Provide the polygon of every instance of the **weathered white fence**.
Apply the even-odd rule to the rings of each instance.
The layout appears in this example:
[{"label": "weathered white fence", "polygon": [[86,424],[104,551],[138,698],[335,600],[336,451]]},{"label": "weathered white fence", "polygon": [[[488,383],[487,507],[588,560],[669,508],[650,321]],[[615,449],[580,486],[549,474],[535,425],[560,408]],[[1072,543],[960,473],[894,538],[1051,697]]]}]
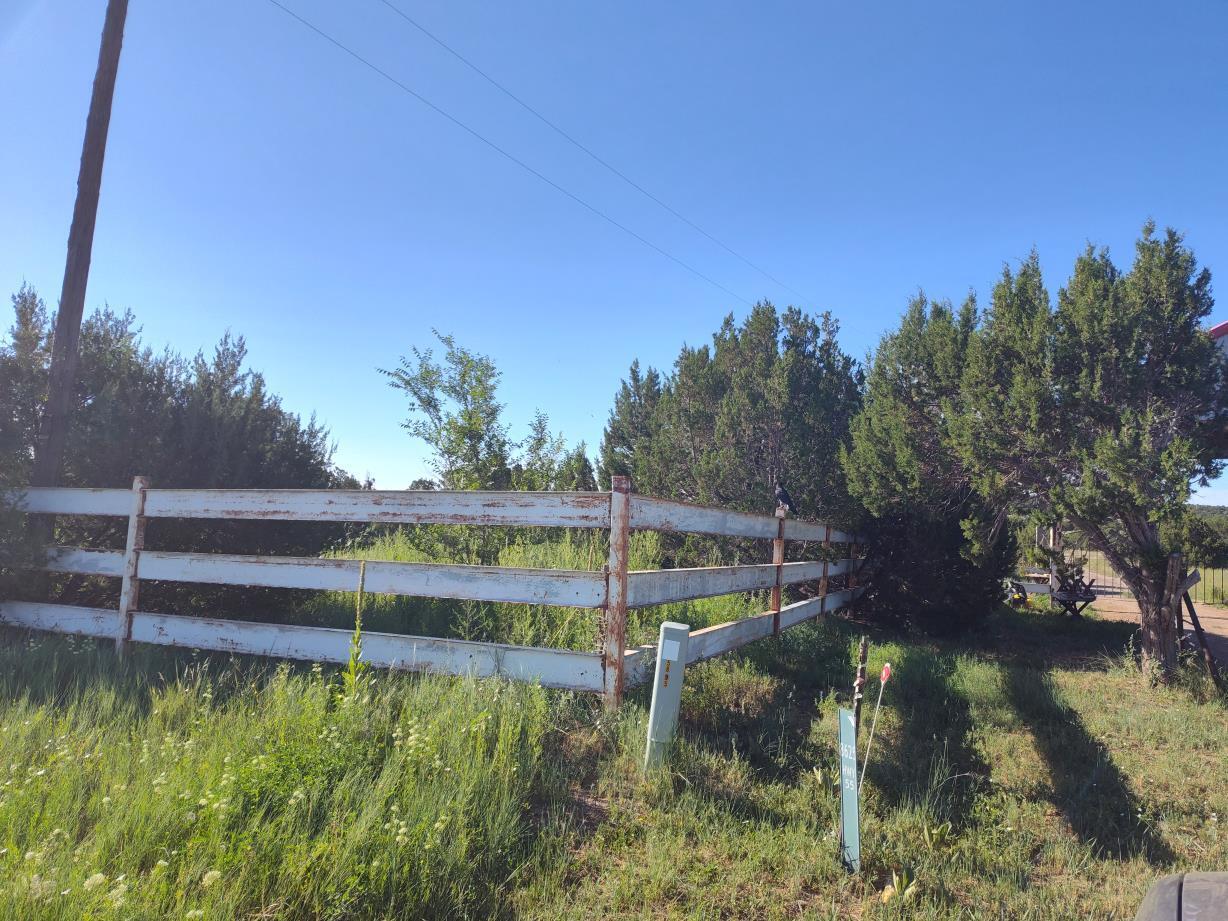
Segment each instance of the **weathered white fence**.
[{"label": "weathered white fence", "polygon": [[[363,658],[373,666],[538,681],[545,686],[601,693],[614,705],[625,690],[649,679],[656,646],[626,649],[627,609],[738,592],[772,589],[771,611],[690,633],[686,664],[710,658],[847,605],[857,595],[854,537],[824,524],[720,510],[631,494],[629,479],[615,476],[612,492],[499,492],[312,490],[154,489],[140,476],[131,489],[32,488],[11,495],[28,513],[127,517],[128,527],[125,551],[56,548],[48,554],[47,571],[121,579],[118,610],[19,601],[0,602],[0,623],[56,632],[115,639],[121,651],[128,641],[331,662],[349,660],[350,630],[158,614],[138,610],[141,580],[342,591],[366,592],[601,609],[603,651],[586,652],[369,632],[363,634]],[[145,524],[151,518],[223,519],[589,528],[610,531],[609,561],[604,571],[559,571],[501,567],[167,552],[144,549]],[[628,572],[629,533],[636,529],[773,540],[773,564]],[[786,541],[850,545],[846,559],[783,563]],[[782,608],[781,587],[810,580],[819,582],[816,596]],[[847,574],[847,587],[829,593],[828,579]]]}]

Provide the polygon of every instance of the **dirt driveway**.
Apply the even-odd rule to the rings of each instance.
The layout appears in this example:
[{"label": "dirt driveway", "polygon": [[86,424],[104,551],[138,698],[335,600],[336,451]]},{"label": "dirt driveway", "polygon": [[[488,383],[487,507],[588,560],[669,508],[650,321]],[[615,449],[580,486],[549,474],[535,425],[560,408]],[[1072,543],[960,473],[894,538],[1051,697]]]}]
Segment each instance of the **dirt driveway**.
[{"label": "dirt driveway", "polygon": [[[1228,666],[1228,607],[1213,606],[1205,603],[1195,603],[1195,610],[1202,626],[1208,637],[1208,643],[1213,653],[1221,664]],[[1104,619],[1137,623],[1139,615],[1137,607],[1132,598],[1122,597],[1102,596],[1091,607]],[[1185,620],[1187,634],[1190,638],[1190,642],[1197,648],[1188,616]]]}]

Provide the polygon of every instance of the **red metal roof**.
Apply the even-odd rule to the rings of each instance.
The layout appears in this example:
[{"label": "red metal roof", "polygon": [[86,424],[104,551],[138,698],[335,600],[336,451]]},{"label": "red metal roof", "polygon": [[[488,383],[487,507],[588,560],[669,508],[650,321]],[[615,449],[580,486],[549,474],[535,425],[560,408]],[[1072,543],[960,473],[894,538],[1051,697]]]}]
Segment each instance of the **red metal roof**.
[{"label": "red metal roof", "polygon": [[1211,338],[1217,340],[1227,335],[1228,335],[1228,320],[1215,325],[1208,331]]}]

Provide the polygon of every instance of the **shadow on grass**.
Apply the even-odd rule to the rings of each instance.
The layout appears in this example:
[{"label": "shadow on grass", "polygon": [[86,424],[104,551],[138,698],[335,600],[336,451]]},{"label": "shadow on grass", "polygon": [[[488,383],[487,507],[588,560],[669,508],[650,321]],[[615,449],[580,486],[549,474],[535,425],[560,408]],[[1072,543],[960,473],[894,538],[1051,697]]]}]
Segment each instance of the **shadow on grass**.
[{"label": "shadow on grass", "polygon": [[[930,807],[939,821],[950,821],[957,827],[965,825],[972,810],[978,783],[989,775],[989,768],[973,744],[973,718],[969,700],[952,682],[958,660],[952,654],[916,647],[907,649],[893,666],[893,675],[885,693],[884,705],[893,707],[899,716],[899,735],[889,741],[880,737],[866,770],[866,778],[876,786],[885,801],[893,807],[924,803]],[[868,728],[875,702],[869,698],[863,710],[863,732]]]},{"label": "shadow on grass", "polygon": [[[844,621],[830,620],[800,626],[776,638],[753,644],[738,654],[688,670],[684,691],[681,730],[696,749],[741,762],[756,783],[794,784],[801,775],[829,761],[828,747],[812,739],[812,729],[821,699],[834,692],[848,692],[853,679],[856,636],[865,631]],[[729,787],[720,774],[695,761],[683,768],[688,783],[713,801],[723,803],[736,817],[781,825],[789,822],[788,816]]]},{"label": "shadow on grass", "polygon": [[744,759],[762,780],[791,780],[814,765],[806,756],[806,745],[820,699],[833,692],[848,691],[854,675],[853,652],[857,632],[849,623],[831,621],[809,624],[747,647],[740,654],[708,663],[688,673],[683,712],[684,726],[697,732],[703,743],[714,749]]},{"label": "shadow on grass", "polygon": [[1032,668],[1018,666],[1006,669],[1005,684],[1009,702],[1033,736],[1035,744],[1051,775],[1053,805],[1062,812],[1078,839],[1093,846],[1103,855],[1123,860],[1139,854],[1153,865],[1167,864],[1174,858],[1171,850],[1140,816],[1139,804],[1110,755],[1087,730],[1079,714],[1062,700],[1049,673]]},{"label": "shadow on grass", "polygon": [[1138,627],[1128,622],[1102,620],[1092,616],[1074,618],[1042,610],[1015,610],[1004,607],[987,617],[981,626],[957,640],[962,649],[987,659],[1046,668],[1056,664],[1067,669],[1103,670],[1107,657],[1119,656],[1125,652]]}]

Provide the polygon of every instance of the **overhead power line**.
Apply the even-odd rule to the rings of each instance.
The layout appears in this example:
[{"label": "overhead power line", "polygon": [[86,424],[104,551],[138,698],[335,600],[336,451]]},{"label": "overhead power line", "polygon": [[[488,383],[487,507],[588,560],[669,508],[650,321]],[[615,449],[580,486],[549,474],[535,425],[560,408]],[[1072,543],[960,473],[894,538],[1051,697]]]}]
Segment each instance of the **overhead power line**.
[{"label": "overhead power line", "polygon": [[670,214],[769,280],[808,301],[804,294],[774,276],[648,190],[598,154],[473,62],[448,44],[389,0],[379,1],[436,44],[485,80],[587,156]]},{"label": "overhead power line", "polygon": [[738,294],[640,234],[569,190],[451,114],[406,84],[277,0],[269,0],[270,3],[348,55],[498,153],[570,199],[664,257],[718,289],[750,306],[750,300]]}]

